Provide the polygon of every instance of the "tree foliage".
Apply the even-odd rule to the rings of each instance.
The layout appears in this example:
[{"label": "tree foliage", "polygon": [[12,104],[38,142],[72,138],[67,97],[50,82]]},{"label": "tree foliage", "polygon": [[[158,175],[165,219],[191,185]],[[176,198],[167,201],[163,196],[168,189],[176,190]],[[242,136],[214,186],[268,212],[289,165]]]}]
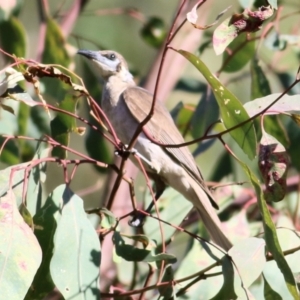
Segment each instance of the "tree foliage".
[{"label": "tree foliage", "polygon": [[[231,7],[213,0],[192,1],[137,3],[136,8],[128,7],[124,0],[100,4],[96,1],[39,1],[32,3],[20,0],[0,3],[1,98],[0,141],[0,232],[0,280],[1,294],[12,299],[42,299],[56,294],[65,299],[94,299],[107,298],[132,299],[299,299],[300,250],[299,227],[299,176],[300,52],[299,11],[292,0],[281,4],[276,1],[239,1]],[[211,187],[220,207],[219,214],[226,233],[234,246],[226,253],[209,241],[207,233],[192,210],[192,205],[173,189],[167,189],[141,228],[132,228],[127,223],[132,212],[145,214],[144,208],[153,200],[153,191],[147,175],[140,172],[133,180],[130,175],[134,167],[127,160],[129,154],[125,151],[99,104],[101,86],[89,66],[75,58],[78,48],[109,49],[116,48],[128,53],[130,70],[145,87],[153,87],[154,94],[168,96],[173,102],[172,116],[206,174],[210,172]],[[24,20],[38,23],[34,30]],[[113,158],[113,151],[121,157]]]}]

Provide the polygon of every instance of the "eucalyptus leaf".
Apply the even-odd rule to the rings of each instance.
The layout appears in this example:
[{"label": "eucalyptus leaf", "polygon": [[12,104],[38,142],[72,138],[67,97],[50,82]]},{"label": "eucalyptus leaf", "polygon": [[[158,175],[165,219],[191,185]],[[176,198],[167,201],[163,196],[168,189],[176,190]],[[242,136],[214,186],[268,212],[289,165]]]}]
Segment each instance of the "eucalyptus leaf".
[{"label": "eucalyptus leaf", "polygon": [[178,52],[188,59],[203,75],[210,85],[218,103],[224,124],[227,129],[238,126],[236,129],[230,131],[230,134],[237,143],[241,148],[248,156],[252,160],[256,155],[256,136],[254,127],[252,122],[248,122],[243,125],[237,126],[250,118],[240,101],[214,76],[203,62],[197,57],[191,53],[183,50],[178,50]]},{"label": "eucalyptus leaf", "polygon": [[1,294],[9,297],[9,299],[15,300],[24,299],[25,296],[33,280],[33,278],[42,260],[42,254],[41,249],[32,230],[24,221],[18,210],[15,197],[13,191],[9,190],[1,199],[0,210],[0,222],[1,220],[0,233],[1,238],[0,241],[0,262],[1,274],[2,274],[0,282]]},{"label": "eucalyptus leaf", "polygon": [[83,202],[81,198],[73,193],[67,186],[63,185],[58,188],[62,190],[60,194],[60,216],[54,236],[54,250],[50,265],[50,270],[53,281],[65,299],[81,299],[86,296],[86,299],[94,299],[100,297],[99,282],[100,250],[100,244],[98,236],[90,221],[87,218],[83,206]]}]

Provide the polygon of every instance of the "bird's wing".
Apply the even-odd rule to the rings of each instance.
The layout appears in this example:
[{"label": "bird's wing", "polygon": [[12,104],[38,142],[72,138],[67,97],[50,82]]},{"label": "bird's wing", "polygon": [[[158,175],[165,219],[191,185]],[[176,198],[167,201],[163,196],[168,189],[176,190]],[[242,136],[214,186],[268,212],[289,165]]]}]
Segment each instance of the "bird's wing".
[{"label": "bird's wing", "polygon": [[[185,142],[182,136],[178,130],[169,112],[166,108],[160,101],[156,101],[154,114],[148,123],[144,126],[146,134],[152,136],[153,139],[163,144],[180,144]],[[123,99],[127,105],[133,117],[139,122],[143,121],[150,111],[153,99],[153,95],[143,88],[137,87],[129,87],[121,94],[121,100]],[[212,205],[216,208],[219,206],[214,202],[213,197],[204,183],[203,178],[199,170],[191,153],[187,147],[169,148],[166,147],[165,149],[172,157],[178,163],[193,177],[212,200]]]}]

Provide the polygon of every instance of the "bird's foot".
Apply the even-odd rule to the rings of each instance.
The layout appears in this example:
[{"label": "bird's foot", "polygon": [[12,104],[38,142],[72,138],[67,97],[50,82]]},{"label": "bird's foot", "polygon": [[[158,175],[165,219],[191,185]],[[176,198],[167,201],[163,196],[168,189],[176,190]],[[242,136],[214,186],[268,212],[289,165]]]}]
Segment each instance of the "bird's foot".
[{"label": "bird's foot", "polygon": [[130,149],[129,151],[128,146],[129,145],[125,145],[122,143],[119,144],[119,149],[115,149],[115,155],[120,156],[123,158],[128,159],[128,158],[131,154],[135,153],[136,150],[134,149]]},{"label": "bird's foot", "polygon": [[128,220],[128,224],[132,227],[138,228],[143,226],[145,222],[146,216],[145,214],[137,210],[136,210],[130,215],[132,215],[132,219],[129,221]]},{"label": "bird's foot", "polygon": [[130,155],[130,154],[134,155],[138,157],[150,167],[150,169],[154,170],[158,173],[157,167],[156,169],[153,164],[153,163],[146,158],[146,157],[139,153],[137,149],[133,148],[132,149],[128,149],[128,145],[126,144],[121,144],[120,147],[121,145],[120,149],[116,149],[114,153],[119,156],[123,157],[127,159]]}]

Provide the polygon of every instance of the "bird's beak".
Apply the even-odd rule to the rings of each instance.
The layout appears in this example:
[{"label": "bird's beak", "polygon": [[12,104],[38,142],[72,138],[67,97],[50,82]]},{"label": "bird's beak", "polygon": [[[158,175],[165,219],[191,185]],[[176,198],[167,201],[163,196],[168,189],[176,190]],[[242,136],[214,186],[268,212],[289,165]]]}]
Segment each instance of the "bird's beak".
[{"label": "bird's beak", "polygon": [[87,58],[91,60],[100,61],[101,61],[102,56],[101,55],[98,51],[84,50],[78,50],[77,54],[79,54],[86,57]]}]

